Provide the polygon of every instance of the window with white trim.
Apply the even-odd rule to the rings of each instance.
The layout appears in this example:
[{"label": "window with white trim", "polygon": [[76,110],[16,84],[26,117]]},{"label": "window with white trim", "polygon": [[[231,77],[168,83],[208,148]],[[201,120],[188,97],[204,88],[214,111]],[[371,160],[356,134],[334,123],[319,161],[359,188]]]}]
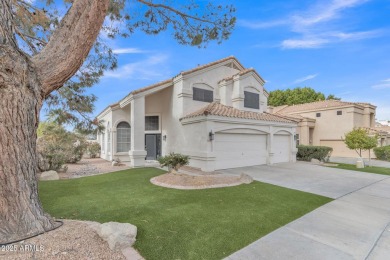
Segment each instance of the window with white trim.
[{"label": "window with white trim", "polygon": [[213,91],[209,90],[207,90],[199,88],[193,87],[193,100],[205,102],[213,102]]},{"label": "window with white trim", "polygon": [[259,109],[259,94],[246,91],[244,91],[244,107],[248,108]]},{"label": "window with white trim", "polygon": [[145,116],[145,131],[158,131],[159,129],[159,116]]},{"label": "window with white trim", "polygon": [[117,152],[129,152],[130,148],[131,140],[131,129],[130,125],[126,122],[120,122],[117,126],[117,133],[116,131],[117,137]]}]

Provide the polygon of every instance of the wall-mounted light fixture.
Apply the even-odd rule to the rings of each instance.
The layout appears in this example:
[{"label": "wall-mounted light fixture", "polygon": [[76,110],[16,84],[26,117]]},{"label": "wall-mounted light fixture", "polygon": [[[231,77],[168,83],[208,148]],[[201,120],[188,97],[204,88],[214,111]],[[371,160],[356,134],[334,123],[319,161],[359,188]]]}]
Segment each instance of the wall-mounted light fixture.
[{"label": "wall-mounted light fixture", "polygon": [[166,142],[167,137],[165,134],[163,137],[164,142],[165,140]]},{"label": "wall-mounted light fixture", "polygon": [[214,135],[215,135],[212,130],[209,132],[209,141],[213,141],[214,139]]}]

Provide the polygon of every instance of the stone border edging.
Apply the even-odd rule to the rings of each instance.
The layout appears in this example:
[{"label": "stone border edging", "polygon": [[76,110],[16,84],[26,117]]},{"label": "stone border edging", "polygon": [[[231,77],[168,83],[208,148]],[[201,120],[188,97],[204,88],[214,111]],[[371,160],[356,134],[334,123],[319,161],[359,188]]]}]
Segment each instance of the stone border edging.
[{"label": "stone border edging", "polygon": [[189,186],[173,185],[157,181],[157,180],[154,179],[157,177],[155,177],[151,179],[150,178],[150,182],[155,185],[167,188],[177,189],[184,190],[195,190],[200,189],[219,188],[237,186],[242,184],[244,183],[240,181],[235,183],[227,184],[217,184],[211,185],[193,186]]},{"label": "stone border edging", "polygon": [[202,186],[188,186],[176,185],[168,184],[163,182],[157,181],[158,176],[151,178],[150,181],[153,184],[157,186],[168,188],[183,190],[193,190],[206,189],[217,188],[230,187],[237,186],[243,184],[248,184],[252,182],[253,180],[248,181],[247,177],[252,178],[247,175],[243,176],[243,173],[238,180],[238,181],[234,183],[224,184],[200,185]]}]

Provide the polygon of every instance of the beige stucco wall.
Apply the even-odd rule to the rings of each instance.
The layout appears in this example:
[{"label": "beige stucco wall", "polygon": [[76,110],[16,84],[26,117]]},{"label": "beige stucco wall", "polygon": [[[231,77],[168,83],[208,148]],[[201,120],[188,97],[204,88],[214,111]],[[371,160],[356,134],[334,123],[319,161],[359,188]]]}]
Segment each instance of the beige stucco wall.
[{"label": "beige stucco wall", "polygon": [[[358,127],[373,127],[375,123],[375,109],[367,106],[363,108],[352,105],[348,107],[331,108],[304,112],[295,113],[307,118],[315,119],[315,123],[311,124],[304,121],[300,123],[297,131],[300,135],[300,144],[307,145],[320,145],[329,146],[333,148],[332,156],[349,157],[356,157],[357,153],[353,150],[348,149],[342,140],[345,138],[345,134]],[[313,139],[310,143],[309,132],[310,127],[313,129]],[[368,151],[363,153],[363,157],[368,157],[369,155]],[[342,115],[337,115],[337,111],[342,111]],[[321,117],[316,117],[316,113],[321,113]],[[371,152],[371,157],[375,156],[373,152]]]}]

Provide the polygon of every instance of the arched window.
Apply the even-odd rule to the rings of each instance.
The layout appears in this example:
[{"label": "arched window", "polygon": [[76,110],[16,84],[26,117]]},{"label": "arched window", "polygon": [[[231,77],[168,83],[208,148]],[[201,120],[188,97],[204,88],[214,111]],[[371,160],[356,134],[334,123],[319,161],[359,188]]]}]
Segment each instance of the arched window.
[{"label": "arched window", "polygon": [[130,125],[126,122],[120,122],[117,126],[117,152],[129,152],[130,149],[131,133]]}]

